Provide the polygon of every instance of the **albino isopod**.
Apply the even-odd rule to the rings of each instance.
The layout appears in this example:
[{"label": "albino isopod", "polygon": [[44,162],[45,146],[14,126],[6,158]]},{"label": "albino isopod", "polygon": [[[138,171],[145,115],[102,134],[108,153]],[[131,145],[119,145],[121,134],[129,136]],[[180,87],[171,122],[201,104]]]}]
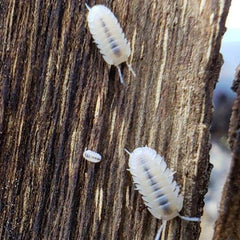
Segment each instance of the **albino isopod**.
[{"label": "albino isopod", "polygon": [[127,63],[127,60],[130,55],[131,51],[129,42],[127,40],[117,19],[111,11],[111,10],[103,5],[96,5],[91,8],[86,4],[86,6],[89,11],[87,19],[89,28],[92,35],[97,46],[102,54],[104,59],[108,64],[116,66],[118,70],[120,78],[121,83],[124,84],[124,82],[120,67],[121,63],[125,62],[135,78],[136,74],[129,63]]},{"label": "albino isopod", "polygon": [[85,150],[83,154],[83,157],[87,160],[94,163],[97,163],[101,161],[102,157],[100,154],[95,152],[91,150],[88,150],[86,147]]},{"label": "albino isopod", "polygon": [[161,235],[161,232],[165,229],[167,221],[172,219],[178,216],[182,219],[189,221],[200,221],[200,219],[195,217],[186,217],[179,214],[183,206],[183,196],[179,193],[180,189],[176,182],[173,178],[174,173],[168,168],[164,159],[155,150],[148,147],[140,147],[135,149],[132,153],[125,149],[126,152],[130,155],[129,162],[130,173],[132,174],[133,181],[137,189],[141,194],[145,204],[152,215],[157,218],[162,220],[162,224],[157,233],[155,240],[159,239]]}]

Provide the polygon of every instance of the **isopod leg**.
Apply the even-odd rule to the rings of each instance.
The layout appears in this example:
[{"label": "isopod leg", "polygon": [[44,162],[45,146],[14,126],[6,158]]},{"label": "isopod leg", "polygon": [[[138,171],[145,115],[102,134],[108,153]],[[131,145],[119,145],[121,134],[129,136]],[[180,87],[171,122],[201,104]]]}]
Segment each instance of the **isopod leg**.
[{"label": "isopod leg", "polygon": [[189,221],[199,222],[200,220],[201,219],[197,217],[193,217],[181,216],[179,213],[179,217],[184,220]]},{"label": "isopod leg", "polygon": [[126,63],[129,69],[132,73],[135,78],[136,76],[136,74],[131,65],[131,64]]},{"label": "isopod leg", "polygon": [[155,240],[159,240],[161,236],[162,231],[164,231],[166,227],[167,221],[163,220],[162,223],[162,224],[159,229],[155,238]]},{"label": "isopod leg", "polygon": [[123,78],[120,67],[118,64],[117,68],[119,73],[120,81],[125,87],[125,83],[123,79]]}]

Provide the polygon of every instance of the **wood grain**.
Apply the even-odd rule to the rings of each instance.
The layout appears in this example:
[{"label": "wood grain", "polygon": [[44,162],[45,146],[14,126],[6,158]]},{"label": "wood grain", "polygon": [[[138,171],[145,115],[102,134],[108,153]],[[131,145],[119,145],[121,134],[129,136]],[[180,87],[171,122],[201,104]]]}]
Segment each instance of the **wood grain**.
[{"label": "wood grain", "polygon": [[[86,23],[87,9],[82,1],[72,0],[64,0],[6,1],[1,2],[1,24],[0,35],[2,44],[1,48],[0,155],[0,182],[1,186],[0,199],[0,239],[153,239],[160,224],[146,209],[142,209],[143,203],[139,194],[134,190],[127,164],[128,158],[123,148],[131,150],[137,147],[148,145],[164,156],[169,166],[178,172],[175,175],[185,197],[182,215],[201,216],[204,196],[206,194],[211,168],[209,161],[209,129],[212,116],[212,93],[218,77],[222,62],[219,50],[230,0],[219,1],[215,0],[206,1],[186,0],[168,1],[112,1],[100,2],[111,8],[118,18],[131,44],[132,52],[130,61],[138,77],[133,77],[123,63],[122,70],[127,86],[121,86],[116,68],[108,68],[92,39]],[[169,224],[164,239],[197,239],[200,232],[199,224],[181,221],[177,218]],[[84,160],[82,156],[85,147],[98,152],[104,157],[100,164],[92,164]],[[90,6],[94,5],[95,1],[87,1]]]}]

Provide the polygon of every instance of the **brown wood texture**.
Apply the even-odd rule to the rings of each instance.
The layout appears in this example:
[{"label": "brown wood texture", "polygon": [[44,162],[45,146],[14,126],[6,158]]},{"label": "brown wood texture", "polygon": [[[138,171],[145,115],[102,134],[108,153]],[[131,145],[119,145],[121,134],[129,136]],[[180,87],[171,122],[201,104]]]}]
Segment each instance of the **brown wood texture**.
[{"label": "brown wood texture", "polygon": [[[164,156],[169,167],[177,171],[175,177],[184,196],[184,207],[180,214],[190,216],[201,216],[204,204],[203,199],[206,193],[211,169],[209,162],[209,130],[212,114],[212,93],[218,77],[222,61],[219,51],[222,36],[225,30],[224,25],[231,0],[216,0],[138,1],[87,1],[90,6],[99,3],[105,4],[114,12],[131,43],[132,53],[129,59],[138,77],[133,77],[124,63],[122,67],[126,87],[120,84],[116,67],[108,67],[95,45],[87,27],[86,18],[87,10],[83,1],[71,0],[48,0],[25,1],[1,1],[1,22],[0,27],[1,51],[0,143],[0,239],[153,239],[160,224],[143,206],[143,202],[139,194],[134,188],[128,168],[128,157],[123,148],[133,151],[137,147],[148,145]],[[200,231],[199,223],[186,222],[176,218],[168,224],[164,239],[198,239]],[[103,159],[100,164],[92,164],[83,159],[82,155],[85,147],[100,153]]]},{"label": "brown wood texture", "polygon": [[215,225],[214,240],[225,240],[240,239],[240,227],[239,229],[240,221],[240,214],[239,216],[240,208],[240,83],[240,64],[236,70],[234,82],[232,88],[237,94],[232,110],[229,131],[229,141],[232,153],[232,159],[230,171],[225,184],[224,187],[220,206],[219,211],[219,215]]}]

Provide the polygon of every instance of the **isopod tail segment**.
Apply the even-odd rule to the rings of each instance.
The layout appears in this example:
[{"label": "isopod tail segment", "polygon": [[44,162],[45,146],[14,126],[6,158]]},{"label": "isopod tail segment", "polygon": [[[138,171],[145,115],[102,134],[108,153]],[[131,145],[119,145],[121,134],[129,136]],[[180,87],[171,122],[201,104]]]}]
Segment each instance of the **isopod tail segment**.
[{"label": "isopod tail segment", "polygon": [[178,216],[182,219],[186,221],[188,221],[199,222],[200,220],[201,219],[197,217],[193,217],[183,216],[179,214]]},{"label": "isopod tail segment", "polygon": [[91,8],[90,7],[86,2],[85,5],[87,8],[89,12]]},{"label": "isopod tail segment", "polygon": [[136,76],[136,74],[131,65],[132,64],[130,64],[126,62],[127,65],[129,69],[133,75],[135,78]]},{"label": "isopod tail segment", "polygon": [[125,86],[126,85],[124,81],[123,76],[121,72],[120,65],[117,65],[119,66],[115,66],[117,67],[120,79],[120,82]]},{"label": "isopod tail segment", "polygon": [[[154,240],[159,240],[161,236],[161,232],[162,234],[163,230],[164,232],[167,224],[167,220],[162,220],[162,223],[160,227]],[[182,219],[188,221],[199,222],[200,220],[201,219],[197,217],[193,217],[183,216],[179,214],[178,216]]]},{"label": "isopod tail segment", "polygon": [[[120,67],[120,65],[117,65],[119,66],[115,66],[117,67],[120,79],[120,82],[125,86],[126,85],[124,81],[122,73]],[[133,75],[135,78],[136,76],[136,74],[131,65],[132,64],[130,64],[126,62],[127,65],[129,69]]]},{"label": "isopod tail segment", "polygon": [[126,153],[127,152],[130,156],[131,155],[131,151],[130,153],[126,148],[124,149]]},{"label": "isopod tail segment", "polygon": [[163,220],[161,225],[159,229],[155,238],[155,240],[159,240],[162,232],[163,231],[165,230],[167,222],[166,220]]}]

